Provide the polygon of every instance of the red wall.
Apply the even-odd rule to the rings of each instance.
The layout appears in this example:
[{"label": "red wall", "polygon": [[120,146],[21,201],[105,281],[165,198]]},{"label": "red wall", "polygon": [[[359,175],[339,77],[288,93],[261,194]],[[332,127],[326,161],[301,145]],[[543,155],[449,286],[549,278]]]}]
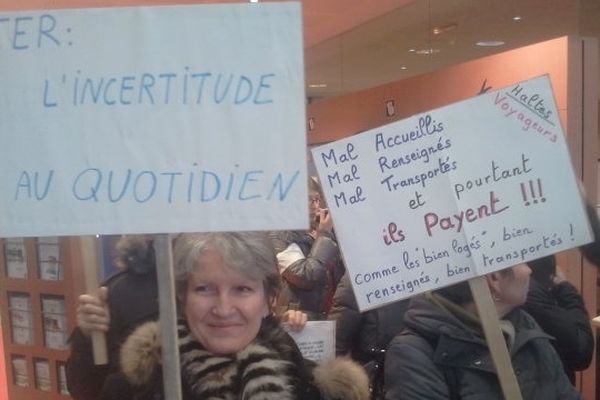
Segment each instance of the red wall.
[{"label": "red wall", "polygon": [[7,380],[6,367],[4,362],[5,358],[4,351],[4,345],[3,340],[2,329],[0,329],[0,399],[8,399]]},{"label": "red wall", "polygon": [[[556,39],[489,56],[440,70],[365,90],[309,104],[307,108],[307,116],[314,119],[314,129],[308,132],[308,143],[314,144],[332,141],[423,112],[473,97],[479,92],[484,81],[494,90],[521,81],[549,73],[564,128],[566,129],[568,50],[570,38],[562,37]],[[385,102],[392,99],[395,103],[396,113],[393,117],[385,117]]]}]

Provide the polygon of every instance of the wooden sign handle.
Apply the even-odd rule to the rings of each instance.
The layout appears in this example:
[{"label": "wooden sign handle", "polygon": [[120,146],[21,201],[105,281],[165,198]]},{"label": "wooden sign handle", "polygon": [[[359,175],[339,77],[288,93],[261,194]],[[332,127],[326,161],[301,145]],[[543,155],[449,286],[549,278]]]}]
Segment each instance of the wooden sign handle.
[{"label": "wooden sign handle", "polygon": [[169,400],[182,400],[182,394],[180,372],[180,365],[177,328],[177,318],[176,301],[172,252],[171,242],[171,238],[169,234],[158,234],[154,236],[154,246],[156,257],[156,269],[158,281],[159,299],[159,306],[161,333],[161,350],[163,378],[163,383],[165,398]]},{"label": "wooden sign handle", "polygon": [[502,391],[505,399],[516,400],[522,400],[522,395],[512,365],[507,346],[501,330],[498,317],[485,276],[479,276],[469,280],[469,283],[484,333],[497,373]]},{"label": "wooden sign handle", "polygon": [[[80,238],[80,242],[82,257],[82,261],[84,272],[86,294],[97,296],[99,290],[98,267],[98,255],[97,251],[96,238],[92,236],[84,236]],[[92,332],[91,336],[94,361],[95,365],[104,365],[108,363],[106,339],[104,332]]]}]

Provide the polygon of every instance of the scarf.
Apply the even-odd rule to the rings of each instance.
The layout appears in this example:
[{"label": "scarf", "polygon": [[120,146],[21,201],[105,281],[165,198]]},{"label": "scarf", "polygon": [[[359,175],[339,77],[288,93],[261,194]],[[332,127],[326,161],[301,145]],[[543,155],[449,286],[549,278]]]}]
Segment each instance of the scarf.
[{"label": "scarf", "polygon": [[296,398],[296,389],[298,378],[295,373],[296,367],[293,361],[293,350],[286,342],[284,332],[270,316],[264,320],[256,339],[238,353],[227,355],[216,355],[206,350],[192,335],[185,321],[179,321],[178,328],[183,393],[194,399],[253,400],[291,400]]}]

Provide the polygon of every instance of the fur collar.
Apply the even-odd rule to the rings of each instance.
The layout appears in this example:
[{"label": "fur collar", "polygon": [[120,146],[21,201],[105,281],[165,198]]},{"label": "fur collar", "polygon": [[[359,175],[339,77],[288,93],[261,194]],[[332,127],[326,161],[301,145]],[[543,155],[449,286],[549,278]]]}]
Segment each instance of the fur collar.
[{"label": "fur collar", "polygon": [[[183,396],[195,399],[215,398],[220,399],[269,400],[322,399],[369,400],[368,378],[363,368],[348,358],[340,358],[312,367],[306,364],[290,336],[283,330],[273,318],[266,318],[256,339],[240,352],[226,356],[218,356],[208,352],[192,337],[186,324],[181,321],[178,327]],[[160,353],[160,325],[156,322],[149,322],[139,327],[128,337],[121,350],[121,364],[123,372],[129,381],[136,386],[146,386],[159,379]]]}]

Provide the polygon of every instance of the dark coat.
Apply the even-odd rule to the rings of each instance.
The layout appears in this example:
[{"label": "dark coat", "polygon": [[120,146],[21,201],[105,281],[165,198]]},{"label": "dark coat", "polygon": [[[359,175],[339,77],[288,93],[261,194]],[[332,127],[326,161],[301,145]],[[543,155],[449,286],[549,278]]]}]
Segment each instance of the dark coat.
[{"label": "dark coat", "polygon": [[[278,305],[283,309],[298,309],[307,313],[310,319],[324,319],[330,307],[335,289],[344,269],[337,243],[332,235],[321,233],[315,239],[306,231],[277,231],[270,234],[277,256],[283,283],[283,287],[278,299]],[[282,262],[283,255],[291,250],[290,246],[294,246],[293,252],[299,256],[292,263]]]},{"label": "dark coat", "polygon": [[[504,399],[487,344],[481,333],[469,328],[454,315],[422,295],[413,299],[405,316],[406,330],[392,341],[386,355],[385,374],[386,399],[392,400],[409,399],[421,400],[452,399],[486,400]],[[560,359],[549,342],[551,338],[541,330],[532,317],[520,309],[515,309],[503,319],[511,322],[515,329],[514,341],[510,351],[511,361],[524,400],[558,400],[581,399],[580,395],[570,383],[563,371]]]},{"label": "dark coat", "polygon": [[[363,369],[348,359],[338,359],[320,365],[304,360],[296,344],[273,317],[266,317],[263,322],[257,337],[243,349],[232,355],[215,355],[206,350],[190,333],[185,321],[180,321],[178,331],[183,400],[225,399],[232,400],[243,398],[247,400],[319,400],[324,399],[369,400],[368,380]],[[159,323],[151,322],[138,328],[123,345],[121,359],[123,371],[132,384],[136,386],[136,396],[130,400],[163,400],[160,362]]]},{"label": "dark coat", "polygon": [[566,373],[572,383],[575,383],[575,371],[585,370],[590,364],[593,356],[594,346],[594,339],[590,321],[581,296],[573,285],[566,281],[549,287],[545,287],[536,281],[531,279],[527,301],[523,308],[532,316],[544,331],[556,339],[552,343],[562,362]]},{"label": "dark coat", "polygon": [[581,252],[587,260],[594,264],[595,266],[600,267],[600,221],[596,207],[592,206],[590,203],[586,203],[586,210],[592,231],[594,241],[585,245],[584,245],[579,248]]},{"label": "dark coat", "polygon": [[110,328],[106,335],[107,348],[109,364],[98,366],[94,365],[91,342],[77,327],[73,332],[70,338],[71,354],[67,361],[66,370],[67,383],[70,394],[76,400],[130,400],[132,396],[131,387],[120,372],[119,361],[119,350],[124,340],[135,328],[145,322],[158,319],[158,291],[154,259],[147,260],[135,254],[140,243],[131,242],[133,254],[128,258],[132,263],[108,279],[102,285],[108,287],[108,306],[111,319]]},{"label": "dark coat", "polygon": [[361,313],[358,308],[351,284],[349,274],[345,273],[341,279],[335,292],[333,304],[327,319],[336,321],[336,352],[337,356],[350,355],[359,362],[366,363],[370,361],[381,351],[386,349],[389,343],[404,327],[403,317],[408,305],[408,300],[399,301],[368,311]]},{"label": "dark coat", "polygon": [[333,300],[333,304],[327,319],[336,321],[336,356],[349,356],[364,366],[369,377],[372,393],[372,399],[381,399],[383,395],[383,369],[386,349],[391,341],[404,327],[403,317],[408,305],[408,300],[400,301],[385,305],[373,310],[360,313],[354,294],[347,270],[339,282]]}]

